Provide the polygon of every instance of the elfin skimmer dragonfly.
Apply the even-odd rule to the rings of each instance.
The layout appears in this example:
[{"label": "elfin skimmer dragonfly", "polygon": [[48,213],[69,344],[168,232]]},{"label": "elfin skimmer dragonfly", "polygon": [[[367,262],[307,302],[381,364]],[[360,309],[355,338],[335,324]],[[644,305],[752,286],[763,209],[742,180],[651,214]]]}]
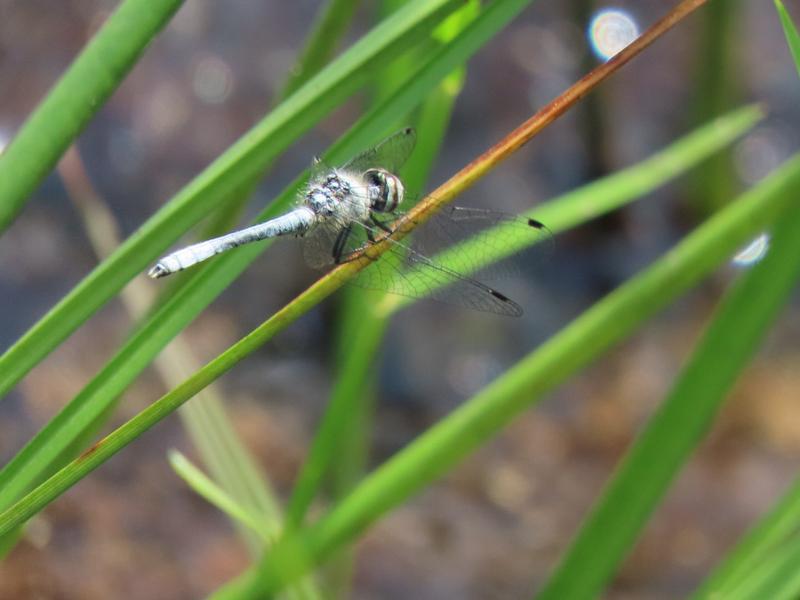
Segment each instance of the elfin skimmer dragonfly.
[{"label": "elfin skimmer dragonfly", "polygon": [[[303,236],[305,261],[312,267],[323,268],[349,261],[359,256],[366,246],[388,237],[392,243],[389,255],[362,270],[352,282],[363,287],[411,297],[428,297],[478,310],[511,316],[521,316],[522,310],[518,304],[493,288],[453,268],[448,267],[426,256],[428,249],[416,241],[410,245],[392,238],[395,222],[402,216],[397,209],[404,199],[405,189],[397,173],[414,149],[416,138],[413,128],[405,128],[338,168],[329,168],[317,160],[297,207],[283,215],[253,226],[183,248],[160,259],[148,273],[151,278],[164,277],[244,244],[285,235]],[[434,246],[456,242],[497,225],[510,226],[514,237],[522,236],[524,246],[550,236],[545,226],[536,220],[480,209],[448,207],[421,228],[433,234]],[[488,245],[503,252],[504,239],[495,235],[472,247],[477,254]],[[466,272],[472,264],[483,267],[481,255],[462,257]]]}]

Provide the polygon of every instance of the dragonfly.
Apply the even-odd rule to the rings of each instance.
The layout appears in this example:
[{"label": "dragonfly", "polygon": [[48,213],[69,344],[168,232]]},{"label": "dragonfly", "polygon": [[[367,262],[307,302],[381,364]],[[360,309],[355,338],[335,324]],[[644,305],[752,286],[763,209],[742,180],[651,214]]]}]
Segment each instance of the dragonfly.
[{"label": "dragonfly", "polygon": [[[397,225],[405,215],[398,209],[406,197],[405,187],[397,174],[412,152],[416,141],[414,128],[405,128],[337,168],[329,168],[317,158],[307,185],[299,195],[297,206],[285,214],[255,225],[180,249],[160,259],[149,271],[149,277],[160,278],[175,273],[242,245],[279,236],[294,236],[304,238],[304,260],[314,268],[328,268],[358,258],[369,245],[389,239],[389,256],[375,262],[360,272],[352,282],[362,287],[415,298],[427,297],[481,311],[510,316],[522,316],[522,307],[502,293],[472,276],[473,268],[485,267],[484,250],[493,256],[511,253],[519,245],[527,246],[550,236],[546,227],[537,220],[488,210],[449,206],[424,225],[427,235],[419,236],[419,240],[433,240],[427,244],[415,241],[410,244],[396,239]],[[432,249],[477,236],[481,236],[468,256],[457,257],[460,268],[444,265],[428,255]],[[510,236],[481,234],[502,225]]]}]

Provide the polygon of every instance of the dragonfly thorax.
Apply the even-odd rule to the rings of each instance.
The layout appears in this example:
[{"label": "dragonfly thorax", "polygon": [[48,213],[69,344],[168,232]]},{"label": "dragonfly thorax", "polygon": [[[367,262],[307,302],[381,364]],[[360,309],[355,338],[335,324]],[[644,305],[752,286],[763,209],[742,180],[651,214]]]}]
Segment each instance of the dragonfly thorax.
[{"label": "dragonfly thorax", "polygon": [[343,177],[334,171],[329,174],[323,179],[310,186],[305,195],[306,202],[315,214],[326,217],[329,217],[341,211],[341,206],[346,199],[351,196],[353,185],[346,177]]},{"label": "dragonfly thorax", "polygon": [[380,212],[393,212],[403,200],[404,192],[404,186],[398,177],[384,169],[371,169],[364,172],[364,177],[368,184],[370,205],[371,209]]}]

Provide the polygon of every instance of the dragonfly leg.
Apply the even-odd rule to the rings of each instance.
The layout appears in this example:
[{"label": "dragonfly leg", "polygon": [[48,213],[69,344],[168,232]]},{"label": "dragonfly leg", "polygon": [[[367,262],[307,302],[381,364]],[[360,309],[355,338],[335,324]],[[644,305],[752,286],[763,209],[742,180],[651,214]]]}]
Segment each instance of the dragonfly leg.
[{"label": "dragonfly leg", "polygon": [[346,242],[351,232],[352,224],[350,224],[342,229],[339,233],[337,237],[332,250],[332,254],[335,264],[339,264],[343,262],[343,253]]},{"label": "dragonfly leg", "polygon": [[373,214],[371,214],[370,219],[376,226],[385,232],[390,234],[394,232],[387,224],[381,221]]}]

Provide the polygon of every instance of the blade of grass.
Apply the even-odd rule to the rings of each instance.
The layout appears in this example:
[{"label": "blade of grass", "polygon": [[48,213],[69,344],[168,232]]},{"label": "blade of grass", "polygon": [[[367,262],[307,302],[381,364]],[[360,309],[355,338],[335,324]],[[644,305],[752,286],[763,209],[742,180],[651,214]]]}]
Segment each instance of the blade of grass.
[{"label": "blade of grass", "polygon": [[534,405],[541,397],[631,333],[642,323],[700,281],[750,239],[777,219],[789,207],[794,207],[800,186],[800,158],[799,154],[738,200],[713,216],[657,262],[587,310],[559,333],[374,471],[346,498],[315,524],[279,541],[259,565],[219,590],[218,598],[247,597],[274,593],[359,534],[371,524],[440,476],[498,432],[520,413]]},{"label": "blade of grass", "polygon": [[[253,511],[274,528],[279,527],[281,518],[278,503],[271,489],[259,472],[254,459],[236,435],[215,386],[210,386],[180,409],[179,415],[195,446],[214,477],[239,503]],[[298,64],[292,71],[278,98],[283,100],[322,69],[329,60],[351,20],[357,5],[357,0],[330,0],[321,8]],[[202,240],[214,237],[231,228],[256,186],[256,181],[243,183],[235,193],[232,201],[225,202],[201,235]],[[170,375],[168,388],[173,387],[199,368],[201,364],[192,364],[190,348],[178,337],[164,352],[164,356],[156,359],[157,366],[167,359],[172,364],[160,372]],[[258,557],[264,549],[264,540],[257,540],[249,529],[239,527],[252,556]],[[304,582],[303,590],[295,590],[294,597],[314,597],[320,595],[312,589],[313,582]]]},{"label": "blade of grass", "polygon": [[[413,209],[398,225],[392,240],[379,241],[365,249],[362,257],[340,266],[329,273],[255,330],[133,420],[91,448],[84,454],[40,486],[8,510],[4,527],[13,529],[13,519],[24,518],[26,511],[37,510],[58,493],[61,485],[68,485],[71,477],[79,478],[123,447],[140,433],[168,414],[187,399],[205,387],[297,318],[341,286],[345,281],[376,260],[393,244],[393,239],[401,239],[457,195],[518,149],[547,124],[562,114],[591,88],[604,80],[692,11],[703,4],[703,0],[686,0],[675,7],[672,12],[658,22],[624,50],[586,76],[493,147],[452,177]],[[71,406],[56,417],[69,425],[69,410],[77,411],[81,408]],[[25,477],[25,471],[17,469],[16,478]],[[0,492],[9,496],[7,485],[0,487]],[[118,374],[112,369],[108,376],[113,377]],[[25,461],[14,460],[16,466]],[[246,246],[239,255],[249,250]]]},{"label": "blade of grass", "polygon": [[[179,415],[195,446],[214,477],[234,499],[277,527],[282,519],[278,500],[256,466],[256,462],[236,434],[226,413],[220,396],[212,385],[180,409]],[[283,88],[278,95],[278,101],[287,97],[321,70],[328,62],[351,21],[357,5],[357,0],[329,0],[320,8],[296,67],[291,71]],[[232,227],[247,200],[256,188],[256,181],[244,183],[235,194],[235,198],[217,211],[200,238],[206,239],[220,235]],[[192,350],[178,337],[164,350],[164,356],[156,359],[156,366],[171,356],[173,365],[163,370],[172,375],[166,388],[172,388],[202,365],[191,360]],[[263,540],[259,541],[245,528],[239,528],[252,556],[260,556],[264,547]]]},{"label": "blade of grass", "polygon": [[[195,446],[217,480],[247,508],[261,515],[264,520],[280,520],[278,503],[265,481],[259,476],[254,460],[239,441],[223,407],[221,397],[215,386],[210,386],[181,409],[179,415]],[[90,181],[76,146],[72,146],[59,164],[58,170],[68,194],[78,210],[92,246],[99,259],[108,255],[119,245],[121,237],[119,228],[111,212]],[[178,384],[202,365],[193,357],[190,344],[179,336],[155,361],[156,370],[168,389]],[[144,280],[135,280],[121,292],[121,300],[131,319],[135,320],[145,314],[153,296],[151,284]],[[239,528],[254,557],[260,556],[263,549],[263,540],[255,538],[249,530]],[[62,465],[79,450],[74,453],[59,452]],[[82,439],[88,438],[88,431],[81,434]]]},{"label": "blade of grass", "polygon": [[168,459],[175,472],[198,494],[218,509],[256,534],[262,541],[265,546],[272,544],[277,538],[280,529],[273,524],[265,522],[256,514],[237,502],[190,461],[180,452],[176,450],[169,450]]},{"label": "blade of grass", "polygon": [[317,16],[314,23],[306,45],[301,54],[280,95],[281,98],[288,97],[308,79],[321,69],[324,64],[331,58],[342,35],[351,21],[360,0],[328,0]]},{"label": "blade of grass", "polygon": [[[349,349],[339,358],[338,376],[304,464],[297,478],[287,509],[286,531],[297,528],[305,514],[297,512],[293,522],[289,522],[290,510],[298,511],[297,497],[301,485],[305,486],[302,493],[308,496],[309,506],[323,478],[327,475],[330,494],[334,500],[343,496],[362,477],[367,465],[375,402],[374,391],[374,371],[370,370],[382,338],[384,321],[362,316],[363,327],[353,328],[348,341]],[[331,598],[348,598],[352,596],[349,589],[352,576],[353,558],[349,549],[342,549],[321,571],[326,590]],[[319,456],[326,448],[332,449],[332,464]],[[348,314],[358,308],[365,308],[357,300],[347,305]],[[338,428],[339,439],[332,438],[330,431]],[[333,403],[346,410],[335,410]],[[331,464],[330,470],[326,471],[327,464]],[[367,309],[361,315],[368,315]]]},{"label": "blade of grass", "polygon": [[[180,413],[181,420],[198,452],[217,482],[240,504],[261,517],[265,523],[279,522],[280,517],[279,500],[259,470],[256,461],[237,434],[224,408],[222,395],[215,386],[209,386],[204,392],[183,407]],[[189,352],[180,368],[172,371],[173,379],[184,378],[198,367]],[[253,538],[240,531],[252,557],[261,556],[263,545],[259,546]]]},{"label": "blade of grass", "polygon": [[800,210],[796,205],[777,223],[769,252],[765,259],[745,274],[726,295],[667,398],[619,465],[608,486],[577,535],[568,551],[538,597],[543,599],[596,597],[630,550],[648,519],[665,494],[671,482],[703,438],[732,386],[755,352],[800,277]]},{"label": "blade of grass", "polygon": [[767,598],[771,600],[796,600],[800,591],[800,542],[799,538],[792,538],[763,558],[763,562],[753,565],[753,571],[734,588],[727,591],[724,598],[731,600],[759,600]]},{"label": "blade of grass", "polygon": [[[375,365],[388,321],[388,315],[377,313],[374,309],[381,296],[353,288],[345,295],[347,299],[339,341],[340,355],[338,374],[320,425],[315,433],[311,448],[293,490],[289,508],[297,511],[293,528],[301,524],[312,501],[319,493],[323,477],[328,476],[331,502],[335,503],[346,495],[363,476],[367,467],[375,401]],[[412,183],[424,179],[442,141],[449,116],[449,101],[454,101],[459,87],[452,84],[453,78],[449,77],[431,94],[415,124],[418,133],[417,146],[410,162],[404,170],[406,190],[415,190],[423,187]],[[352,596],[351,588],[354,562],[354,549],[346,546],[330,559],[323,570],[327,590],[332,591],[335,598],[348,598]],[[427,163],[421,162],[420,157],[427,158]]]},{"label": "blade of grass", "polygon": [[[753,528],[698,590],[693,597],[697,599],[723,596],[726,590],[734,590],[756,570],[758,563],[764,561],[768,552],[788,537],[795,535],[800,527],[800,481],[796,481],[774,509]],[[800,74],[800,36],[785,8],[780,0],[775,0],[775,4],[798,74]]]},{"label": "blade of grass", "polygon": [[[18,499],[21,494],[53,471],[52,466],[102,415],[108,413],[119,396],[172,338],[176,335],[242,272],[269,244],[246,246],[222,256],[201,268],[140,327],[124,346],[85,388],[20,452],[0,472],[0,510]],[[399,114],[404,114],[417,106],[440,81],[488,40],[503,22],[502,15],[509,19],[526,0],[498,0],[462,34],[436,54],[390,98],[364,117],[324,155],[328,164],[339,164],[377,139]],[[259,215],[258,220],[272,216],[293,200],[305,178],[305,173],[289,186],[274,203]]]},{"label": "blade of grass", "polygon": [[[343,285],[345,281],[376,260],[391,246],[393,240],[383,240],[366,248],[362,257],[341,265],[327,274],[251,333],[126,424],[96,444],[81,456],[5,511],[5,519],[0,521],[0,536],[14,529],[16,521],[23,522],[71,485],[198,392],[231,368],[277,333]],[[686,0],[611,60],[598,67],[533,116],[492,148],[476,159],[413,208],[398,225],[392,239],[401,239],[440,208],[517,150],[546,125],[562,114],[590,89],[604,80],[692,11],[703,4],[703,0]],[[72,416],[84,408],[77,404],[68,407],[53,420],[72,429],[72,435],[67,437],[74,440],[86,425],[70,423]],[[6,478],[16,481],[28,476],[27,469],[20,468],[39,448],[31,449],[27,456],[21,457],[30,445],[12,461],[16,473]],[[200,280],[203,274],[225,262],[223,258],[203,271],[182,290],[189,299],[194,281]],[[107,372],[108,378],[127,377],[122,362],[119,372],[112,368]],[[14,495],[8,491],[9,484],[0,485],[0,495],[14,499]],[[244,247],[238,255],[255,255],[259,249]],[[168,304],[181,301],[180,292]],[[41,446],[52,440],[52,436],[40,441]],[[142,346],[128,349],[141,351]],[[231,263],[237,255],[231,252]],[[151,341],[145,338],[140,345]]]},{"label": "blade of grass", "polygon": [[[555,234],[612,211],[640,197],[698,165],[750,129],[764,117],[759,106],[753,105],[735,110],[704,125],[660,152],[639,163],[593,182],[526,211],[522,216],[536,219],[546,224],[549,230]],[[477,239],[470,239],[446,249],[435,257],[436,262],[456,271],[469,273],[525,249],[537,240],[519,228],[499,226]],[[414,303],[416,299],[398,296],[387,298],[382,308],[388,311],[397,310]],[[503,244],[487,244],[485,240],[497,235]],[[474,257],[482,257],[483,263]],[[467,262],[463,257],[471,257]]]},{"label": "blade of grass", "polygon": [[[293,529],[301,524],[309,507],[319,491],[325,472],[333,457],[338,457],[334,468],[352,472],[352,468],[343,464],[341,456],[353,456],[353,452],[342,451],[342,446],[357,443],[357,432],[350,431],[345,436],[343,431],[359,410],[368,410],[369,403],[365,401],[366,388],[371,380],[368,375],[386,326],[386,316],[377,314],[373,309],[380,294],[363,294],[360,289],[348,294],[339,337],[338,354],[344,357],[340,366],[340,376],[335,384],[323,418],[313,441],[306,461],[298,476],[287,510],[287,529]],[[442,81],[423,105],[418,127],[417,146],[403,171],[403,182],[412,197],[423,188],[434,159],[438,154],[453,104],[463,84],[465,73],[461,67]],[[477,15],[474,11],[475,6],[471,4],[458,12],[468,12],[460,27],[467,26]],[[450,34],[450,40],[460,33],[459,23],[454,22]],[[509,20],[514,13],[508,13]]]},{"label": "blade of grass", "polygon": [[[674,143],[664,150],[638,164],[584,186],[545,203],[530,211],[527,216],[535,216],[546,223],[553,233],[558,233],[579,225],[589,219],[598,217],[635,200],[700,163],[717,149],[726,145],[752,127],[764,116],[756,106],[749,106],[732,112],[709,123]],[[333,451],[337,434],[347,421],[351,408],[346,399],[353,397],[354,387],[346,385],[340,395],[334,392],[321,428],[312,445],[308,461],[301,474],[289,505],[287,520],[292,525],[298,524],[315,495],[329,457],[338,455]],[[470,248],[474,242],[467,241],[435,257],[437,262],[465,272],[476,263],[460,266],[457,259],[465,252],[475,254]],[[380,338],[364,335],[363,357],[375,354]],[[386,299],[384,306],[398,309],[413,303],[415,299],[393,296]],[[357,355],[363,354],[350,348],[347,360],[348,367],[359,360]],[[520,237],[517,250],[524,248],[531,241]],[[369,318],[370,312],[361,311],[360,318]],[[507,234],[498,232],[505,242],[510,239]],[[487,251],[484,247],[478,255],[483,256]],[[498,254],[494,259],[499,260],[506,256]]]},{"label": "blade of grass", "polygon": [[424,222],[455,197],[467,189],[528,142],[543,129],[566,112],[584,96],[649,46],[708,0],[683,0],[676,4],[670,12],[656,22],[631,43],[611,59],[595,68],[541,109],[491,148],[475,159],[415,207],[398,226],[394,235],[396,239],[402,239],[410,230]]},{"label": "blade of grass", "polygon": [[0,233],[10,225],[41,181],[53,168],[60,157],[126,76],[148,45],[182,4],[182,0],[124,0],[109,18],[27,120],[0,158]]},{"label": "blade of grass", "polygon": [[[316,432],[306,461],[296,481],[307,485],[303,491],[296,485],[289,504],[297,498],[307,497],[298,507],[297,522],[286,526],[297,527],[305,517],[303,504],[308,505],[319,492],[318,488],[323,479],[305,476],[307,472],[323,474],[326,470],[330,500],[334,503],[344,497],[363,476],[367,468],[376,396],[374,367],[388,319],[372,310],[381,294],[368,294],[353,287],[340,296],[342,302],[337,339],[337,376],[320,425]],[[466,73],[465,65],[448,75],[430,94],[413,119],[404,119],[403,124],[413,123],[417,133],[417,143],[401,174],[408,197],[419,197],[426,184],[433,163],[439,153],[455,101],[462,89]],[[355,549],[349,545],[333,555],[321,571],[327,593],[334,598],[351,598],[355,558]],[[471,0],[451,15],[433,32],[434,40],[445,44],[458,36],[480,13],[480,2]],[[400,82],[411,74],[428,49],[420,47],[392,65],[377,84],[381,88],[395,89]],[[326,423],[340,421],[336,413],[347,414],[346,423],[342,431],[332,430]],[[383,0],[383,10],[396,9],[395,0]],[[379,90],[378,97],[388,96]],[[337,458],[329,463],[328,456]]]},{"label": "blade of grass", "polygon": [[[718,149],[737,138],[764,117],[759,107],[751,106],[734,111],[707,124],[638,164],[555,198],[526,213],[530,217],[535,216],[546,223],[553,233],[559,233],[602,215],[633,201],[696,166]],[[332,456],[339,456],[334,450],[337,438],[342,437],[341,428],[345,426],[353,409],[348,400],[355,397],[356,386],[343,383],[341,389],[335,388],[321,427],[312,444],[308,460],[301,473],[289,504],[287,522],[291,527],[299,524],[317,492],[326,465]],[[371,302],[372,312],[363,308],[359,312],[359,329],[348,334],[348,353],[341,371],[346,374],[353,368],[353,379],[364,373],[364,367],[358,362],[376,353],[382,331],[377,331],[370,335],[362,335],[365,320],[377,322],[386,317],[386,311],[379,315],[373,314],[376,302]],[[460,265],[458,259],[462,256],[483,256],[488,251],[484,247],[477,253],[471,249],[473,241],[468,240],[436,256],[436,262],[467,273],[476,264]],[[385,299],[382,308],[399,309],[417,301],[411,298],[392,296]],[[527,237],[518,237],[517,252],[531,243]],[[507,233],[497,230],[505,243],[492,246],[501,247],[510,239]],[[492,260],[500,260],[507,255],[498,253]]]},{"label": "blade of grass", "polygon": [[330,65],[319,73],[255,126],[178,193],[175,197],[144,224],[105,261],[95,269],[9,349],[0,358],[0,395],[4,394],[62,341],[188,229],[218,207],[220,199],[229,198],[244,183],[251,181],[300,135],[341,102],[362,84],[370,69],[405,50],[430,29],[456,4],[458,0],[413,0],[374,28]]},{"label": "blade of grass", "polygon": [[[168,454],[168,460],[175,471],[195,492],[221,511],[231,519],[250,531],[262,541],[262,547],[268,548],[277,540],[280,530],[280,524],[274,519],[265,520],[261,514],[252,512],[237,502],[224,490],[218,486],[198,468],[191,463],[183,454],[175,450],[171,450]],[[286,591],[285,597],[290,600],[315,600],[321,598],[311,579],[307,578]]]},{"label": "blade of grass", "polygon": [[759,565],[769,559],[770,553],[787,540],[794,538],[800,529],[800,479],[796,479],[774,508],[766,514],[740,542],[696,592],[691,598],[698,600],[727,597],[728,593],[737,589]]},{"label": "blade of grass", "polygon": [[[430,37],[387,67],[368,89],[368,92],[376,103],[383,101],[395,92],[397,83],[405,78],[415,67],[435,50],[437,46],[434,39]],[[402,5],[405,0],[379,0],[374,2],[372,10],[377,18],[386,18]],[[387,135],[411,123],[405,115],[398,115],[398,121],[392,126],[391,130],[387,130]],[[442,26],[443,22],[437,28]]]},{"label": "blade of grass", "polygon": [[799,74],[800,74],[800,36],[790,16],[786,10],[781,0],[774,0],[776,7],[792,57]]},{"label": "blade of grass", "polygon": [[[112,403],[119,395],[185,323],[180,320],[186,316],[178,309],[189,301],[197,313],[238,274],[259,250],[245,248],[252,256],[231,253],[210,266],[211,270],[190,281],[188,286],[162,307],[79,396],[74,400],[0,472],[0,507],[5,508],[18,499],[22,493],[52,471],[54,461],[65,455],[68,448],[76,445],[75,440],[83,437],[87,428],[98,420],[98,416],[109,411]],[[736,111],[694,132],[638,165],[569,193],[537,210],[556,233],[632,200],[683,172],[719,148],[729,143],[757,121],[762,114],[752,107]],[[334,151],[330,156],[343,158],[355,151],[343,143],[338,146],[343,152]]]},{"label": "blade of grass", "polygon": [[[728,0],[724,2],[712,2],[701,17],[699,25],[701,30],[697,38],[698,47],[695,51],[692,97],[690,112],[693,123],[702,123],[717,115],[727,111],[739,103],[741,70],[736,63],[737,49],[740,43],[738,28],[741,24],[744,3],[739,0]],[[734,168],[732,151],[722,153],[711,160],[703,171],[689,181],[690,201],[694,209],[704,215],[717,210],[734,196],[739,186]]]},{"label": "blade of grass", "polygon": [[[313,28],[306,40],[305,46],[295,66],[290,72],[284,85],[276,97],[276,104],[285,99],[315,75],[328,63],[352,19],[358,0],[328,0],[319,10],[315,19]],[[267,176],[272,165],[267,164],[258,176],[237,186],[230,199],[224,199],[220,202],[221,208],[214,212],[206,225],[195,239],[199,241],[219,236],[235,227],[247,202],[257,188],[258,180]]]}]

